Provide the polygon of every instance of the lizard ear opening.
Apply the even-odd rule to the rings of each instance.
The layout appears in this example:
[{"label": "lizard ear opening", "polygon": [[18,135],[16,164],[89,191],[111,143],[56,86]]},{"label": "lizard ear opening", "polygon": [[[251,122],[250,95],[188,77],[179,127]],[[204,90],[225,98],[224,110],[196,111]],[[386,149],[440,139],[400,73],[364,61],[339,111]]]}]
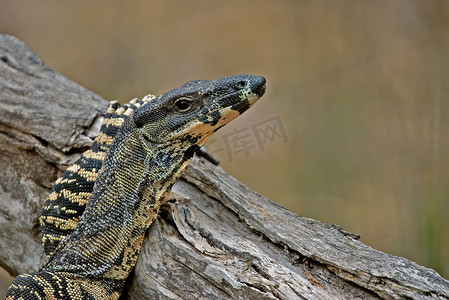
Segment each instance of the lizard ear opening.
[{"label": "lizard ear opening", "polygon": [[193,157],[196,152],[197,152],[200,147],[196,144],[194,144],[185,151],[184,156],[187,159],[189,159]]}]

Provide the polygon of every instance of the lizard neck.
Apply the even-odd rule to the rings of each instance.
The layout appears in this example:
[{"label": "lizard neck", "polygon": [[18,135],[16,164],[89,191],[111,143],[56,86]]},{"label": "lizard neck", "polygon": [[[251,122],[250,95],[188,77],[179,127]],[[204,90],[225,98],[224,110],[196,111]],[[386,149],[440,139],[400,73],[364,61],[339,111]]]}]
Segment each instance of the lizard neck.
[{"label": "lizard neck", "polygon": [[156,217],[158,209],[165,199],[173,184],[190,161],[198,146],[190,141],[176,141],[172,143],[156,144],[145,139],[144,135],[129,118],[117,135],[106,157],[87,207],[74,232],[57,246],[62,251],[56,251],[43,268],[49,271],[69,273],[76,277],[92,276],[120,280],[126,279],[137,260],[145,232]]}]

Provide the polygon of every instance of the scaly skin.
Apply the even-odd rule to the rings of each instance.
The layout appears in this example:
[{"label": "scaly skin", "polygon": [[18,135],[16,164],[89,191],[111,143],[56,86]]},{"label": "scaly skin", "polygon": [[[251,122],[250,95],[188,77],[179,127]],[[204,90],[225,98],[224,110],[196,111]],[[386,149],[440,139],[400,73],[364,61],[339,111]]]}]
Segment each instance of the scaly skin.
[{"label": "scaly skin", "polygon": [[42,209],[40,220],[42,231],[42,243],[44,247],[44,251],[48,259],[56,248],[60,241],[72,233],[76,226],[82,214],[89,199],[103,162],[115,136],[119,128],[127,117],[135,110],[151,101],[155,96],[151,95],[147,95],[140,101],[136,98],[121,106],[117,101],[110,102],[102,123],[99,134],[90,148],[81,155],[74,164],[64,171],[60,178],[56,181]]},{"label": "scaly skin", "polygon": [[145,232],[156,217],[160,205],[168,198],[172,185],[188,164],[196,151],[217,130],[244,112],[262,96],[265,90],[265,78],[246,75],[240,75],[220,79],[215,81],[192,81],[157,98],[137,110],[124,121],[117,133],[103,163],[86,208],[73,232],[67,237],[61,240],[45,265],[35,274],[18,276],[11,285],[6,299],[118,299],[126,279],[137,261]]}]

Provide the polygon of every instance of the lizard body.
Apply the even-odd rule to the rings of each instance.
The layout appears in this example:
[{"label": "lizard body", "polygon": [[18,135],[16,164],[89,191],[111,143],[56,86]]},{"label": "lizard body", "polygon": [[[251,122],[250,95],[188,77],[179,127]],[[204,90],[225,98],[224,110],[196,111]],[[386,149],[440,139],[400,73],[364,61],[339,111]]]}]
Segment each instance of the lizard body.
[{"label": "lizard body", "polygon": [[47,260],[56,248],[60,241],[72,233],[76,226],[87,204],[106,155],[118,130],[128,116],[138,108],[146,104],[156,97],[152,95],[147,95],[140,101],[136,98],[121,106],[117,101],[113,101],[109,104],[98,135],[89,149],[80,155],[74,164],[67,168],[57,180],[45,202],[41,212],[40,223],[42,230],[42,242]]},{"label": "lizard body", "polygon": [[6,299],[118,299],[125,281],[137,260],[145,232],[156,217],[160,205],[168,198],[172,185],[188,164],[196,151],[213,133],[249,108],[265,92],[265,78],[256,76],[241,75],[222,78],[215,81],[192,81],[177,89],[172,90],[136,109],[120,126],[107,152],[85,209],[75,228],[69,229],[70,235],[60,239],[49,248],[49,260],[36,274],[18,276],[11,285]]}]

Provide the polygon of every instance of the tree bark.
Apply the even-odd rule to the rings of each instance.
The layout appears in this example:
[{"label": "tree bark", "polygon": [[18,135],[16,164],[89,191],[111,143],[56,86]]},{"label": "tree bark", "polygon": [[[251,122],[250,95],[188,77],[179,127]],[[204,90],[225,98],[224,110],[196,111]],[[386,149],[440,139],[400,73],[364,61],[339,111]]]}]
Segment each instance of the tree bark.
[{"label": "tree bark", "polygon": [[[217,166],[196,157],[173,188],[173,199],[162,207],[159,218],[152,224],[147,235],[135,270],[128,281],[125,296],[130,299],[329,299],[380,298],[449,299],[449,282],[432,270],[405,259],[377,251],[358,241],[358,236],[347,232],[337,226],[298,216],[246,187]],[[91,144],[99,129],[107,101],[71,81],[49,68],[21,41],[11,36],[0,35],[0,227],[0,264],[13,275],[38,270],[43,251],[38,220],[41,207],[54,181],[71,162]]]}]

